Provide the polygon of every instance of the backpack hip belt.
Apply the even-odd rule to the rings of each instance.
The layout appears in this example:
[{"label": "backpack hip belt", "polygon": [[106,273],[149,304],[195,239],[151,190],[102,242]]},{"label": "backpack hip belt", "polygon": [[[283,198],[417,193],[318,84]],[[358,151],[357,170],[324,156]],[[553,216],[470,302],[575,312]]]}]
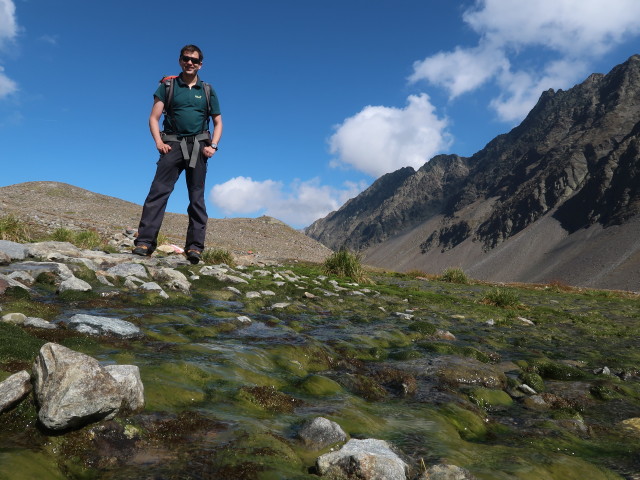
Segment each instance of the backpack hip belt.
[{"label": "backpack hip belt", "polygon": [[[184,160],[189,160],[189,168],[195,168],[200,148],[200,142],[204,141],[205,145],[209,145],[211,141],[210,137],[210,133],[207,131],[194,136],[181,136],[161,133],[163,142],[179,142]],[[193,147],[191,155],[189,157],[188,148],[188,143],[190,143],[193,142]]]}]

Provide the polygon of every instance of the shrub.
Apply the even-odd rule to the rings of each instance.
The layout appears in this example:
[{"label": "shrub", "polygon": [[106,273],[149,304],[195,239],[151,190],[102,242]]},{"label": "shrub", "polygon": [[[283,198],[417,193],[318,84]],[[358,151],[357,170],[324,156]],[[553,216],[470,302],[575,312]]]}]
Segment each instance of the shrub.
[{"label": "shrub", "polygon": [[106,243],[100,234],[94,230],[88,230],[74,231],[62,227],[55,230],[50,236],[51,240],[71,243],[79,248],[86,249],[93,249],[99,247],[104,247]]},{"label": "shrub", "polygon": [[32,240],[28,225],[13,215],[10,214],[0,217],[0,240],[6,240],[20,243],[29,242]]},{"label": "shrub", "polygon": [[346,249],[340,249],[339,251],[335,252],[324,261],[323,266],[323,270],[325,274],[348,278],[356,282],[364,282],[368,280],[364,272],[359,255],[351,252]]},{"label": "shrub", "polygon": [[231,267],[235,267],[235,261],[231,252],[228,250],[221,248],[213,248],[209,249],[205,249],[202,253],[202,261],[206,264],[214,265],[221,264],[225,264]]},{"label": "shrub", "polygon": [[503,308],[520,308],[521,306],[519,299],[516,293],[511,290],[505,289],[496,288],[487,294],[482,301],[482,303],[492,305]]},{"label": "shrub", "polygon": [[467,276],[461,268],[446,268],[442,273],[439,278],[442,282],[443,281],[451,283],[462,284],[466,285],[470,283]]}]

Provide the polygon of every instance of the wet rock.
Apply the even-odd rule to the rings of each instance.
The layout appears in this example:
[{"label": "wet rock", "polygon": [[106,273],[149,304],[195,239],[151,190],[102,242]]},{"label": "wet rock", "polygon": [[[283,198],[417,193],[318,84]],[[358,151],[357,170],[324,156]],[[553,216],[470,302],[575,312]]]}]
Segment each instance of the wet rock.
[{"label": "wet rock", "polygon": [[3,412],[18,403],[31,392],[32,388],[30,374],[24,370],[10,376],[0,383],[0,412]]},{"label": "wet rock", "polygon": [[323,476],[342,478],[357,478],[363,480],[407,480],[408,466],[396,453],[392,451],[388,443],[382,440],[372,439],[351,439],[338,451],[325,454],[319,457],[316,462],[318,472]]},{"label": "wet rock", "polygon": [[61,430],[78,427],[98,420],[114,418],[122,403],[122,396],[117,381],[93,358],[54,343],[47,343],[41,349],[33,367],[35,393],[39,407],[38,418],[47,429]]},{"label": "wet rock", "polygon": [[25,320],[23,325],[26,327],[36,328],[49,329],[57,329],[58,325],[47,321],[41,318],[33,317],[27,317]]},{"label": "wet rock", "polygon": [[518,386],[518,389],[524,393],[530,395],[535,395],[537,392],[533,388],[526,384],[522,384]]},{"label": "wet rock", "polygon": [[319,450],[339,442],[343,442],[347,440],[347,435],[337,423],[322,417],[317,417],[306,423],[299,432],[298,436],[302,441],[306,447],[315,450]]},{"label": "wet rock", "polygon": [[144,393],[144,387],[140,375],[139,368],[134,365],[108,365],[103,368],[117,381],[122,397],[122,408],[126,409],[131,412],[137,412],[142,410],[145,404]]},{"label": "wet rock", "polygon": [[85,314],[75,314],[68,320],[68,326],[77,331],[94,335],[111,335],[124,338],[136,338],[142,336],[142,332],[138,327],[131,323],[126,321],[113,318],[89,315]]},{"label": "wet rock", "polygon": [[67,291],[73,291],[84,292],[91,291],[92,289],[91,285],[85,281],[74,276],[68,278],[61,282],[57,289],[57,293],[61,294]]},{"label": "wet rock", "polygon": [[430,467],[415,480],[476,480],[476,477],[471,474],[470,472],[463,468],[453,465],[438,464]]},{"label": "wet rock", "polygon": [[620,424],[623,430],[635,436],[640,437],[640,417],[634,417],[621,421]]},{"label": "wet rock", "polygon": [[507,383],[505,374],[500,369],[493,365],[484,363],[472,358],[452,356],[444,356],[437,360],[438,365],[436,373],[441,382],[451,385],[477,385],[495,389],[503,389]]},{"label": "wet rock", "polygon": [[0,240],[0,252],[6,255],[12,260],[23,260],[26,256],[27,250],[25,246],[19,243],[14,242],[5,240]]},{"label": "wet rock", "polygon": [[2,322],[9,323],[17,324],[19,325],[24,324],[25,320],[27,319],[26,315],[23,314],[18,312],[13,312],[15,313],[8,313],[2,316],[1,318]]}]

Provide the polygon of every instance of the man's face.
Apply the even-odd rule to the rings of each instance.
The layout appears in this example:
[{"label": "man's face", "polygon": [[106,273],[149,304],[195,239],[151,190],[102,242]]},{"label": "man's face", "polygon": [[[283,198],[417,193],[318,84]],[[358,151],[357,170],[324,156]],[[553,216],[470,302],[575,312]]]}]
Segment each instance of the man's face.
[{"label": "man's face", "polygon": [[183,72],[191,75],[196,74],[202,65],[198,52],[184,52],[179,59],[179,63],[181,67]]}]

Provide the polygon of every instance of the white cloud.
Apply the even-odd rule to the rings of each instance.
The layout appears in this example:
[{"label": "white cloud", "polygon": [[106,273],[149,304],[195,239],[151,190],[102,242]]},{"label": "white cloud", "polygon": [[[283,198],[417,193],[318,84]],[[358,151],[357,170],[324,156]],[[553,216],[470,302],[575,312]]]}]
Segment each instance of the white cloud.
[{"label": "white cloud", "polygon": [[508,70],[509,63],[503,52],[492,45],[486,43],[477,47],[465,49],[457,46],[452,53],[440,52],[421,61],[414,62],[414,72],[409,78],[409,82],[416,82],[420,80],[425,80],[432,84],[448,89],[451,99],[478,87],[494,76],[500,71]]},{"label": "white cloud", "polygon": [[3,47],[5,43],[14,39],[17,34],[18,28],[15,13],[15,6],[12,0],[0,0],[0,47]]},{"label": "white cloud", "polygon": [[[0,49],[2,49],[16,37],[18,31],[18,27],[15,14],[15,4],[10,0],[0,0]],[[0,99],[9,95],[17,90],[17,84],[4,73],[4,69],[0,64]]]},{"label": "white cloud", "polygon": [[332,211],[336,210],[350,198],[354,197],[367,186],[363,183],[357,184],[350,182],[345,183],[344,188],[339,189],[326,185],[321,185],[318,178],[307,181],[296,180],[286,188],[283,183],[270,180],[256,181],[249,177],[240,176],[212,187],[209,197],[211,202],[227,215],[265,214],[279,219],[296,228],[309,225],[315,220],[325,216]]},{"label": "white cloud", "polygon": [[450,135],[446,132],[447,120],[438,118],[428,96],[424,94],[409,96],[407,106],[403,109],[380,106],[368,106],[336,127],[336,131],[329,140],[331,154],[338,155],[337,164],[344,164],[375,177],[408,166],[419,168],[434,155],[449,147],[451,143]]},{"label": "white cloud", "polygon": [[3,73],[5,71],[1,65],[0,68],[0,98],[2,98],[16,91],[17,91],[17,84]]},{"label": "white cloud", "polygon": [[[414,73],[408,78],[412,82],[423,80],[446,89],[452,99],[462,94],[473,90],[488,82],[492,82],[502,89],[501,94],[490,102],[501,120],[512,122],[523,118],[536,102],[543,90],[570,87],[588,73],[590,62],[598,58],[622,42],[640,34],[640,3],[636,0],[547,0],[477,0],[473,7],[464,12],[463,19],[479,35],[478,46],[466,48],[457,45],[452,52],[440,52],[414,64]],[[518,67],[522,58],[529,62],[528,67]],[[544,56],[537,57],[542,48]]]}]

